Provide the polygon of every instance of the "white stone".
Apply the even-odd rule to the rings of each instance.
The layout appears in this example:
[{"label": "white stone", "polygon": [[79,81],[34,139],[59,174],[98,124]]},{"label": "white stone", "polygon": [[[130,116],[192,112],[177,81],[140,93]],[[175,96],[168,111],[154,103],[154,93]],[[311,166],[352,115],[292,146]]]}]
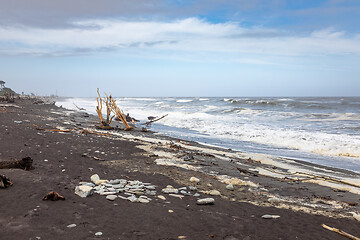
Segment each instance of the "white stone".
[{"label": "white stone", "polygon": [[173,188],[172,186],[168,185],[166,188],[162,189],[163,194],[164,193],[171,194],[177,194],[179,192],[178,189]]},{"label": "white stone", "polygon": [[70,228],[73,228],[77,226],[76,224],[71,224],[66,227]]},{"label": "white stone", "polygon": [[280,216],[278,215],[271,215],[265,214],[267,215],[263,215],[262,218],[267,219],[273,219],[280,218]]},{"label": "white stone", "polygon": [[234,189],[233,183],[232,185],[231,183],[227,185],[226,188],[227,189],[231,191],[235,190]]},{"label": "white stone", "polygon": [[105,196],[110,195],[116,195],[116,192],[102,192],[99,194]]},{"label": "white stone", "polygon": [[138,201],[141,203],[149,203],[150,201],[148,199],[142,198],[138,198]]},{"label": "white stone", "polygon": [[90,178],[93,183],[97,185],[99,185],[100,178],[98,174],[95,174],[90,177]]},{"label": "white stone", "polygon": [[111,201],[113,201],[118,197],[115,195],[107,195],[106,198],[107,199]]},{"label": "white stone", "polygon": [[96,231],[95,236],[100,236],[104,234],[101,232],[97,232]]},{"label": "white stone", "polygon": [[93,194],[94,191],[92,187],[84,185],[80,185],[82,186],[76,186],[75,190],[75,194],[83,198],[87,197]]},{"label": "white stone", "polygon": [[199,179],[195,177],[191,177],[190,180],[190,182],[195,182],[196,183],[200,182],[200,179]]},{"label": "white stone", "polygon": [[219,196],[222,194],[217,190],[211,190],[206,193],[213,196]]},{"label": "white stone", "polygon": [[198,205],[207,205],[214,204],[215,200],[212,198],[206,198],[202,199],[198,199],[197,202]]}]

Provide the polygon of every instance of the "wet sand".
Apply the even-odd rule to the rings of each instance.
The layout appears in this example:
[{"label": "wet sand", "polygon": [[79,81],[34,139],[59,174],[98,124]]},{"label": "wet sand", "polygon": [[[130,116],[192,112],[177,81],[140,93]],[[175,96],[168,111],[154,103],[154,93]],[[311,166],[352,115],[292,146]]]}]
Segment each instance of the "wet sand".
[{"label": "wet sand", "polygon": [[[273,159],[260,155],[249,155],[170,138],[149,132],[141,132],[141,125],[133,133],[113,129],[108,137],[94,134],[83,134],[79,131],[86,127],[95,132],[96,117],[79,112],[68,111],[50,104],[33,104],[33,100],[17,100],[14,104],[19,107],[9,106],[0,112],[0,161],[32,157],[34,169],[29,171],[18,169],[0,169],[0,173],[11,179],[13,186],[0,190],[0,239],[219,239],[345,239],[341,236],[321,227],[323,223],[360,237],[360,222],[356,220],[350,212],[359,213],[359,195],[356,180],[359,176],[351,172],[328,168],[285,159]],[[103,179],[113,179],[120,178],[151,183],[156,185],[157,195],[163,195],[166,200],[151,196],[152,200],[148,204],[136,203],[120,199],[110,201],[97,194],[83,199],[73,193],[80,181],[89,181],[92,174],[97,174]],[[185,196],[181,199],[160,192],[169,184],[175,187],[196,186],[201,197]],[[344,180],[346,184],[326,181],[306,175],[294,174],[294,170],[302,173],[324,175]],[[64,201],[43,201],[42,199],[49,191],[56,191],[67,199]],[[210,197],[215,199],[215,205],[196,205],[196,199]],[[63,133],[39,130],[31,124],[47,129],[57,128],[77,130]],[[280,215],[278,219],[262,219],[265,214]],[[211,190],[218,190],[222,196],[210,196],[206,193]],[[235,186],[233,191],[226,189],[226,184],[232,180]],[[200,179],[200,183],[192,183],[188,180],[193,176]],[[122,127],[120,123],[114,122],[114,126]],[[71,224],[76,224],[75,228],[67,228]],[[102,232],[102,236],[94,236],[98,232]]]}]

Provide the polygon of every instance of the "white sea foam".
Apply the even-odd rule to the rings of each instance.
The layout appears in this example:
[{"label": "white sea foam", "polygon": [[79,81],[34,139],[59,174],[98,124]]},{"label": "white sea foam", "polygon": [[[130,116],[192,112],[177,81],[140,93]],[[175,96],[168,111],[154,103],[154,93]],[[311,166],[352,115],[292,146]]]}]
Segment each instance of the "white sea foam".
[{"label": "white sea foam", "polygon": [[[180,129],[190,129],[217,139],[229,139],[235,143],[240,141],[259,144],[264,144],[264,146],[283,148],[296,149],[317,154],[328,156],[347,156],[356,158],[360,158],[360,134],[347,134],[338,129],[334,129],[340,133],[330,132],[325,127],[334,128],[340,123],[343,128],[360,126],[355,124],[360,120],[360,114],[356,113],[326,112],[315,113],[311,112],[282,111],[256,107],[252,108],[237,108],[228,106],[222,109],[222,105],[194,105],[196,101],[192,103],[193,99],[184,99],[168,98],[146,100],[142,98],[123,98],[118,100],[121,108],[132,116],[143,121],[147,121],[147,116],[161,116],[168,113],[167,117],[156,123],[172,127],[174,128],[167,132],[173,131],[176,135],[176,131],[183,133]],[[74,103],[78,106],[84,108],[90,113],[95,114],[95,107],[97,104],[95,99],[71,98],[56,104],[67,108],[76,110]],[[251,102],[268,104],[271,100],[259,99]],[[228,101],[232,101],[233,99],[224,98],[223,100],[219,99],[219,102]],[[314,124],[319,124],[322,128],[318,130]],[[176,99],[177,104],[173,104]],[[341,122],[346,120],[346,124]]]},{"label": "white sea foam", "polygon": [[199,98],[199,101],[208,101],[210,99],[206,98]]},{"label": "white sea foam", "polygon": [[190,99],[180,99],[175,102],[182,103],[186,103],[194,101]]}]

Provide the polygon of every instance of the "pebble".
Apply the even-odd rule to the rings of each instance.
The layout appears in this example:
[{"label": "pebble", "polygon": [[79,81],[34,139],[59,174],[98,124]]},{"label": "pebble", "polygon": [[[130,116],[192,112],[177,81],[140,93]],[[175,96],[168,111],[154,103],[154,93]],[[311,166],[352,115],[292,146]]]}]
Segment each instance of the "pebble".
[{"label": "pebble", "polygon": [[195,182],[196,183],[200,182],[200,179],[199,179],[195,177],[191,177],[190,180],[190,182]]},{"label": "pebble", "polygon": [[76,224],[71,224],[66,227],[70,228],[73,228],[77,226]]},{"label": "pebble", "polygon": [[263,215],[262,218],[265,219],[273,219],[280,218],[280,216],[278,215],[271,215],[265,214],[267,215]]},{"label": "pebble", "polygon": [[147,199],[143,198],[139,198],[138,201],[141,203],[148,203],[151,202]]},{"label": "pebble", "polygon": [[90,178],[93,183],[97,185],[99,184],[100,178],[98,174],[95,174],[90,177]]},{"label": "pebble", "polygon": [[101,232],[97,232],[96,231],[95,236],[102,236],[104,234]]},{"label": "pebble", "polygon": [[217,190],[211,190],[206,193],[213,196],[219,196],[222,194]]},{"label": "pebble", "polygon": [[113,201],[118,197],[115,195],[107,195],[106,198],[107,199],[111,201]]},{"label": "pebble", "polygon": [[215,200],[212,198],[206,198],[202,199],[198,199],[197,202],[198,205],[207,205],[214,204]]},{"label": "pebble", "polygon": [[110,195],[116,195],[116,192],[102,192],[99,194],[105,196]]},{"label": "pebble", "polygon": [[169,185],[170,186],[165,187],[167,188],[162,189],[163,194],[164,193],[171,194],[177,194],[179,192],[178,189],[174,188],[173,187]]},{"label": "pebble", "polygon": [[192,191],[197,191],[197,187],[191,186],[189,186],[189,190]]},{"label": "pebble", "polygon": [[171,210],[168,210],[169,213],[173,213],[175,211]]},{"label": "pebble", "polygon": [[201,196],[200,195],[199,193],[196,193],[192,196],[197,197]]},{"label": "pebble", "polygon": [[227,185],[226,188],[227,189],[231,191],[235,190],[234,189],[233,183],[232,185],[231,183]]},{"label": "pebble", "polygon": [[159,199],[166,200],[166,198],[164,196],[160,195],[157,196]]},{"label": "pebble", "polygon": [[267,200],[271,203],[278,203],[282,201],[280,198],[274,197],[272,197]]}]

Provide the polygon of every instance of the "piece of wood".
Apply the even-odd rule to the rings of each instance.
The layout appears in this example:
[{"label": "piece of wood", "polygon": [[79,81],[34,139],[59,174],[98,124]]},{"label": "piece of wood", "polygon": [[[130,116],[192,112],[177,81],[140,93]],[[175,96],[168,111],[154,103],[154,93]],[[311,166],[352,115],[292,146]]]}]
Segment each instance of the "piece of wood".
[{"label": "piece of wood", "polygon": [[51,192],[50,192],[42,198],[44,199],[42,200],[50,200],[54,201],[61,200],[65,200],[65,198],[61,195],[58,193],[54,191],[53,191]]},{"label": "piece of wood", "polygon": [[33,169],[32,165],[33,161],[30,157],[26,157],[20,160],[12,160],[0,161],[0,169],[5,169],[18,168],[22,169],[27,170]]},{"label": "piece of wood", "polygon": [[167,116],[169,115],[167,114],[163,115],[162,117],[154,119],[142,124],[142,125],[146,125],[147,126],[154,122],[158,121],[166,117]]},{"label": "piece of wood", "polygon": [[360,238],[354,236],[339,229],[328,226],[324,224],[322,224],[322,228],[323,226],[324,228],[337,233],[343,236],[349,238],[347,239],[356,240],[360,240]]},{"label": "piece of wood", "polygon": [[6,188],[13,185],[13,184],[10,180],[10,179],[5,176],[6,175],[0,175],[0,188]]}]

